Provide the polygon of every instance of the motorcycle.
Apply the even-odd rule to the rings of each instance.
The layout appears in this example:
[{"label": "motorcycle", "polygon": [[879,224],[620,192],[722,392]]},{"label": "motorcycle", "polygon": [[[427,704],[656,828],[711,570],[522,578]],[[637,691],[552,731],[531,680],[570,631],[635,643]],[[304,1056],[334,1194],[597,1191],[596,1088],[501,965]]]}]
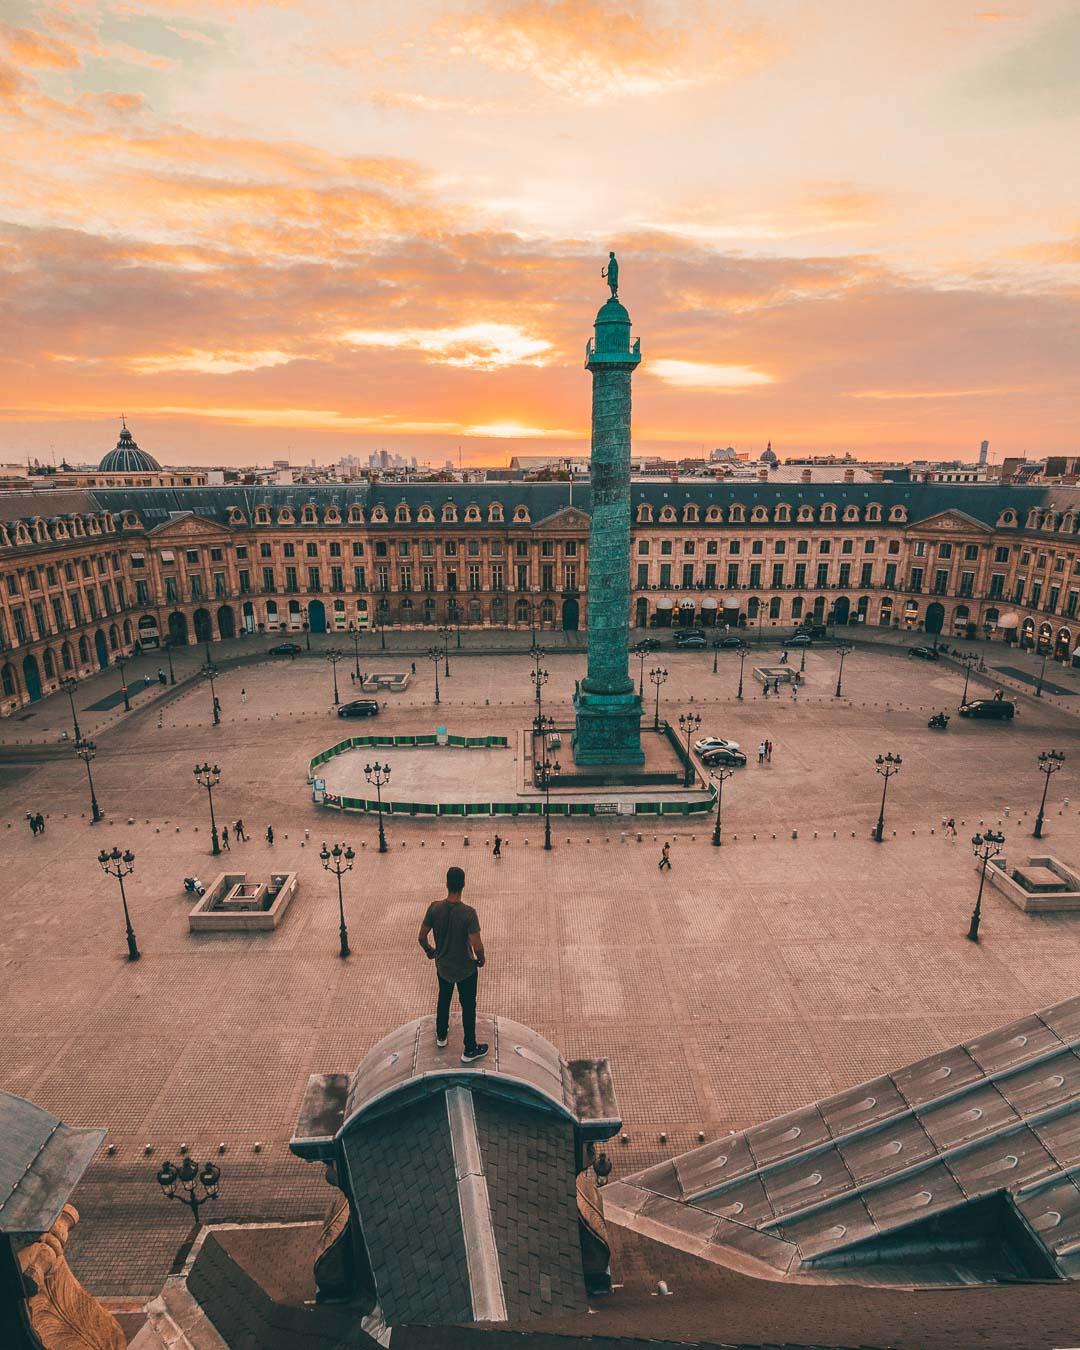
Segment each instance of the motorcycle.
[{"label": "motorcycle", "polygon": [[928,721],[928,728],[946,730],[950,717],[942,712],[934,715]]},{"label": "motorcycle", "polygon": [[183,883],[185,892],[189,894],[195,894],[201,897],[205,894],[205,885],[196,877],[185,877]]}]

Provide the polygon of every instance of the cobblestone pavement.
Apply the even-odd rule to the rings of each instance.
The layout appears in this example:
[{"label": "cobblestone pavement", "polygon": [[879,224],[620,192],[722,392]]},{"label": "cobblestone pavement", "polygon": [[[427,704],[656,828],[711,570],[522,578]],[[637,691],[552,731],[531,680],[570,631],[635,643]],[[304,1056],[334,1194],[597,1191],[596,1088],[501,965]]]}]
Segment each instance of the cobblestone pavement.
[{"label": "cobblestone pavement", "polygon": [[[291,1158],[286,1146],[309,1072],[351,1069],[382,1034],[433,1005],[432,971],[414,944],[420,919],[450,863],[464,864],[491,958],[481,977],[481,1008],[532,1024],[568,1055],[609,1056],[630,1142],[614,1146],[618,1173],[822,1096],[1080,990],[1080,917],[1025,917],[994,890],[985,897],[982,944],[963,940],[977,884],[968,838],[981,822],[1002,824],[1010,858],[1026,855],[1042,782],[1035,756],[1053,745],[1071,756],[1051,784],[1045,847],[1080,864],[1074,722],[1052,702],[1023,697],[1013,726],[953,721],[945,735],[926,729],[929,711],[956,708],[964,677],[953,667],[909,660],[902,645],[861,647],[844,662],[844,698],[833,698],[838,661],[831,649],[811,650],[799,703],[752,693],[737,703],[738,659],[722,651],[714,677],[711,653],[662,653],[647,662],[668,668],[661,709],[702,711],[702,732],[775,745],[772,764],[739,770],[724,788],[724,848],[710,847],[710,823],[631,828],[597,819],[558,823],[555,852],[543,853],[541,825],[500,822],[504,859],[490,857],[491,823],[387,821],[390,854],[376,854],[374,821],[320,814],[304,781],[309,756],[339,738],[343,728],[513,733],[533,707],[525,653],[452,654],[437,716],[429,662],[407,692],[389,696],[377,723],[342,723],[332,713],[330,668],[319,658],[226,665],[219,682],[224,724],[210,728],[208,689],[181,684],[125,714],[100,713],[94,778],[107,821],[89,826],[84,768],[56,738],[71,717],[64,697],[0,728],[0,823],[5,879],[0,930],[0,1087],[29,1096],[70,1123],[107,1126],[115,1154],[101,1153],[74,1199],[84,1218],[70,1245],[75,1270],[99,1295],[136,1295],[157,1289],[190,1228],[187,1212],[160,1196],[153,1172],[184,1143],[199,1160],[224,1144],[222,1197],[208,1212],[220,1220],[322,1217],[330,1197],[319,1169]],[[183,876],[212,877],[206,796],[190,771],[204,757],[222,767],[215,803],[219,823],[242,816],[252,838],[221,860],[256,874],[297,868],[300,890],[277,933],[246,936],[190,935]],[[360,851],[344,889],[353,957],[338,958],[336,888],[312,851],[338,833]],[[127,962],[117,885],[98,870],[96,851],[116,843],[137,854],[127,892],[143,960]],[[564,718],[585,655],[567,650],[548,654],[547,708]],[[891,749],[905,760],[888,791],[886,843],[870,841],[882,787],[872,759]],[[100,700],[115,672],[91,680],[78,707]],[[364,658],[364,668],[401,669],[400,654]],[[32,838],[24,812],[44,811],[47,832]],[[664,838],[672,839],[672,872],[655,867]],[[959,839],[941,834],[944,816],[956,815]],[[183,654],[182,680],[199,654]]]}]

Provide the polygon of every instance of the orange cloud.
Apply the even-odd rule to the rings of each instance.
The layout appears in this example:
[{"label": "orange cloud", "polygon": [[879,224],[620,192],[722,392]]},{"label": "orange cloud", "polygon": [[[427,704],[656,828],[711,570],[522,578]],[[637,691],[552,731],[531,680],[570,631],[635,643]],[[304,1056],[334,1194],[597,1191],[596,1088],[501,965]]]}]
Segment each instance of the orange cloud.
[{"label": "orange cloud", "polygon": [[70,69],[78,67],[81,63],[79,51],[71,44],[24,27],[17,27],[0,21],[0,38],[6,45],[12,60],[22,66],[45,69]]}]

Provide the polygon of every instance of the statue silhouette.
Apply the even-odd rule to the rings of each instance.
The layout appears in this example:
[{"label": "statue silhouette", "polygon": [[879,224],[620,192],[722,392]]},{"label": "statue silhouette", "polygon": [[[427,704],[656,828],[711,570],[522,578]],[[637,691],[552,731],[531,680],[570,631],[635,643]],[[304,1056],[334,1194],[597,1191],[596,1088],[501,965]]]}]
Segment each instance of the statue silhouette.
[{"label": "statue silhouette", "polygon": [[611,290],[611,298],[617,300],[618,290],[619,267],[614,250],[609,253],[609,262],[606,268],[602,269],[602,277],[606,278],[608,284]]}]

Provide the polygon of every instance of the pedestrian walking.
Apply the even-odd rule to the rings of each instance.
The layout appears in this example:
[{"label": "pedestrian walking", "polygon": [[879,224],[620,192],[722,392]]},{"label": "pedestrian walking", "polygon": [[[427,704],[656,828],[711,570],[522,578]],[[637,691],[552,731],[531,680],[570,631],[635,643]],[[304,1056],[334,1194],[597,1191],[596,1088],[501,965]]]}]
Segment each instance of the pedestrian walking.
[{"label": "pedestrian walking", "polygon": [[796,682],[791,685],[791,699],[792,703],[796,703],[798,694],[798,683]]},{"label": "pedestrian walking", "polygon": [[167,681],[164,669],[159,667],[157,674],[158,681],[161,686],[166,687]]},{"label": "pedestrian walking", "polygon": [[412,675],[416,675],[416,665],[415,661],[411,661],[411,671]]},{"label": "pedestrian walking", "polygon": [[762,692],[763,698],[768,699],[769,695],[769,683],[767,679],[763,683]]},{"label": "pedestrian walking", "polygon": [[466,873],[459,867],[451,866],[446,873],[447,894],[445,899],[432,902],[428,907],[418,934],[418,941],[428,959],[435,962],[438,985],[436,1020],[436,1046],[441,1049],[447,1046],[451,1005],[456,987],[462,1018],[464,1041],[461,1063],[468,1064],[483,1058],[488,1052],[488,1044],[476,1042],[476,1012],[478,971],[486,961],[477,911],[462,900]]},{"label": "pedestrian walking", "polygon": [[26,816],[32,835],[36,836],[38,832],[37,819],[37,815],[27,812]]},{"label": "pedestrian walking", "polygon": [[766,761],[771,763],[773,744],[768,738],[765,742],[765,755]]},{"label": "pedestrian walking", "polygon": [[246,688],[242,688],[240,694],[240,700],[242,704],[246,705],[247,699]]},{"label": "pedestrian walking", "polygon": [[222,849],[226,851],[231,851],[228,826],[225,824],[222,828],[220,836],[220,841]]},{"label": "pedestrian walking", "polygon": [[782,665],[787,665],[788,663],[789,655],[787,649],[783,649],[781,654],[779,663]]},{"label": "pedestrian walking", "polygon": [[150,686],[152,682],[152,678],[149,674],[145,674],[143,678],[144,688],[146,688]]},{"label": "pedestrian walking", "polygon": [[663,846],[660,860],[658,866],[659,870],[671,870],[670,849],[670,844],[666,840]]},{"label": "pedestrian walking", "polygon": [[945,823],[945,833],[954,837],[956,837],[957,833],[955,818],[950,817]]},{"label": "pedestrian walking", "polygon": [[234,834],[237,839],[245,842],[249,841],[245,831],[243,819],[236,819],[234,826]]},{"label": "pedestrian walking", "polygon": [[265,836],[266,837],[266,841],[271,847],[274,843],[274,833],[272,825],[268,825]]},{"label": "pedestrian walking", "polygon": [[493,858],[501,859],[501,851],[502,839],[497,833],[494,838],[493,853]]},{"label": "pedestrian walking", "polygon": [[43,814],[38,813],[36,818],[37,822],[37,833],[42,834],[46,831],[46,823]]},{"label": "pedestrian walking", "polygon": [[758,761],[759,765],[764,764],[766,749],[766,741],[759,742],[758,751]]}]

